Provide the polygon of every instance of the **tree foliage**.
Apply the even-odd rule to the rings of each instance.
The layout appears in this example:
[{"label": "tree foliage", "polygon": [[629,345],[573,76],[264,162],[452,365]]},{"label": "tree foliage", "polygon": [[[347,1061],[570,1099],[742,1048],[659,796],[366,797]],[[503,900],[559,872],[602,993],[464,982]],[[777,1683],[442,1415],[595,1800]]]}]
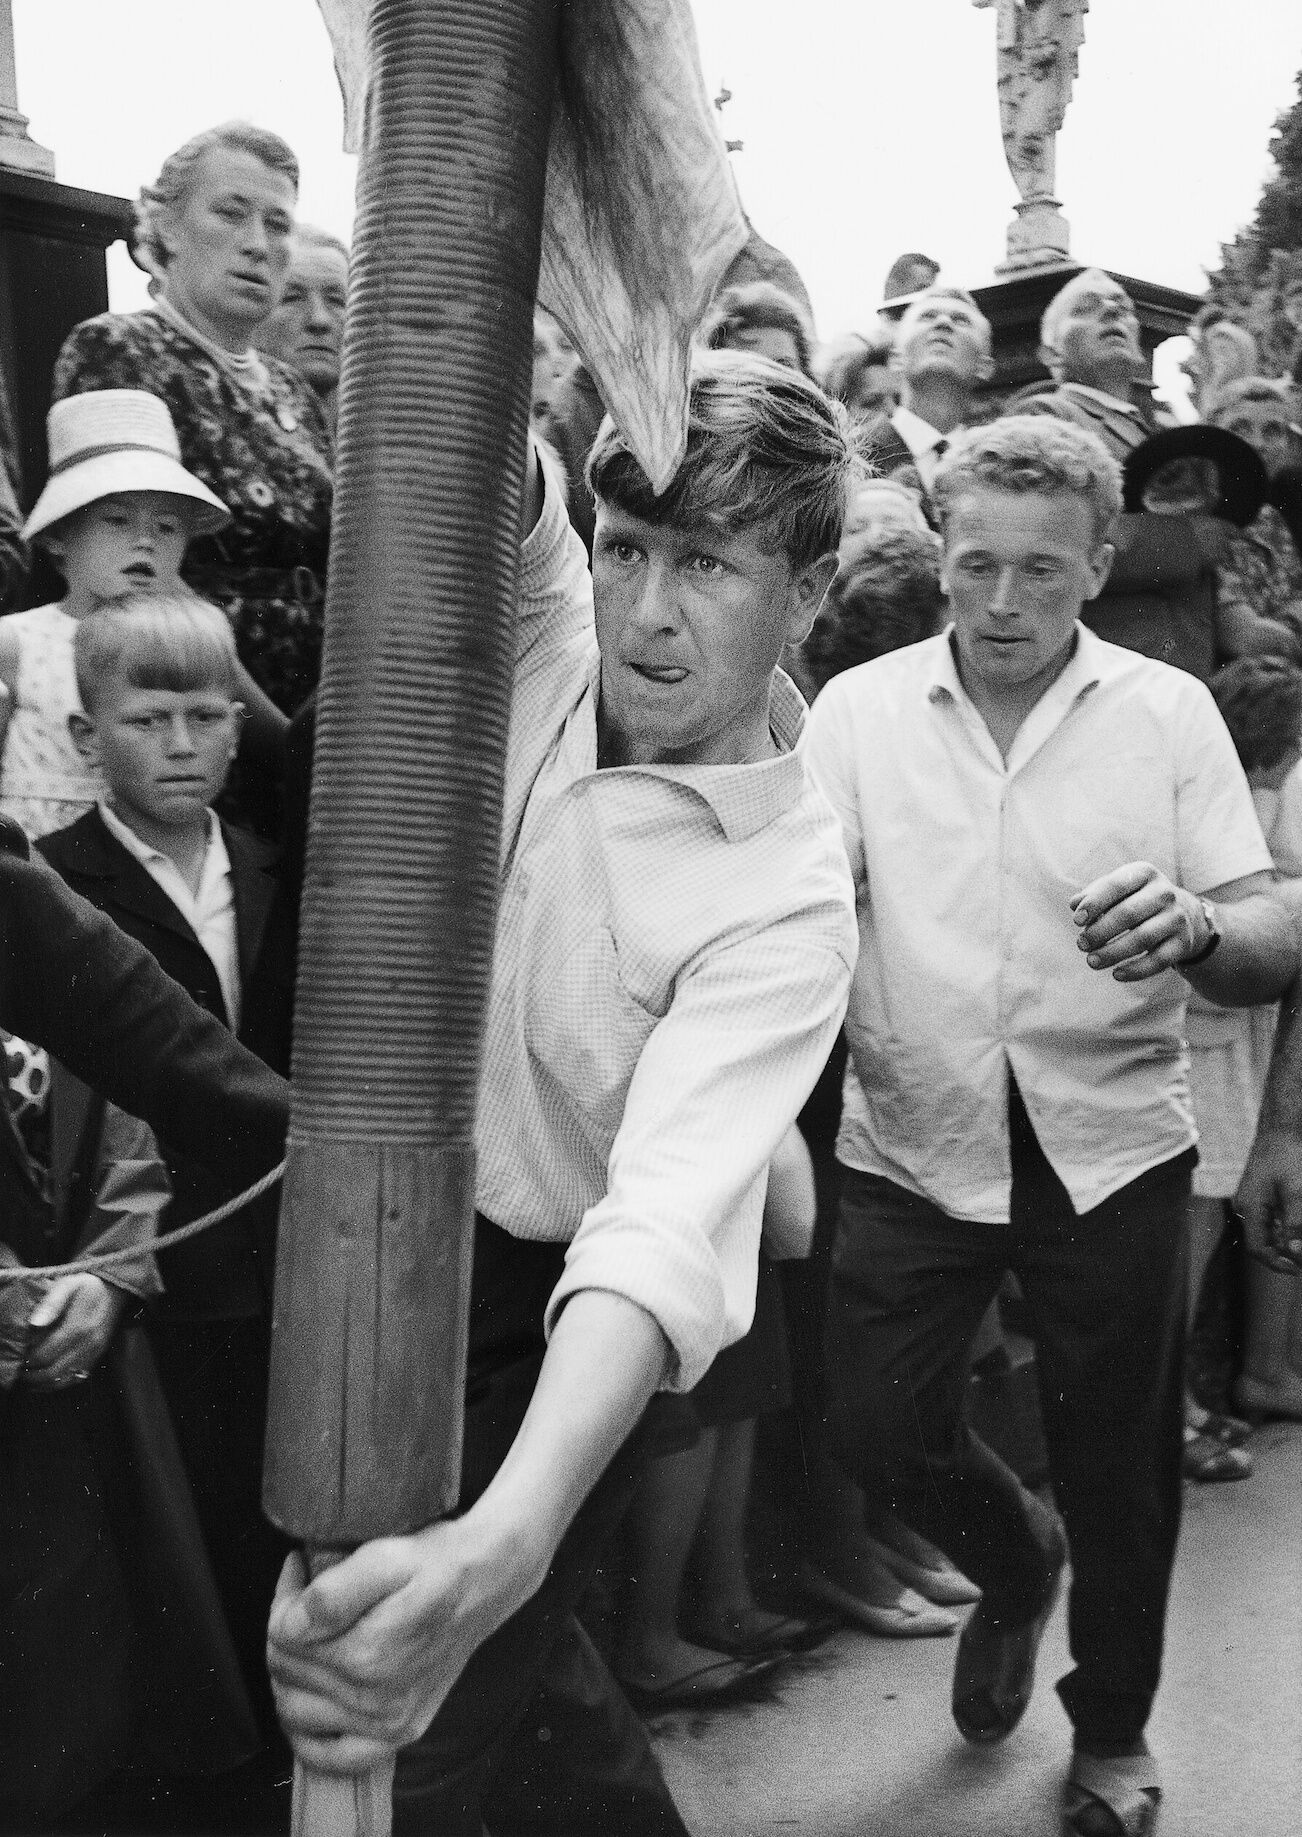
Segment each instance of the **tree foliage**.
[{"label": "tree foliage", "polygon": [[1279,373],[1287,367],[1297,334],[1282,317],[1280,307],[1284,284],[1302,274],[1302,73],[1298,73],[1298,100],[1276,118],[1269,145],[1274,170],[1264,186],[1253,221],[1230,242],[1222,245],[1222,267],[1210,275],[1211,298],[1256,333],[1266,369]]}]

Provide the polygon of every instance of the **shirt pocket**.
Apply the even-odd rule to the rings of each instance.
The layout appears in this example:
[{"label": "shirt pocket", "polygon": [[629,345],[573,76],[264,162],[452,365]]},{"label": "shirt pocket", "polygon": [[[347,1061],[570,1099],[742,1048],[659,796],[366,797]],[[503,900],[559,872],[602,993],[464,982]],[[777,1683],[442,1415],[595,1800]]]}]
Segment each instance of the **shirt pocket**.
[{"label": "shirt pocket", "polygon": [[1176,838],[1174,796],[1170,768],[1157,759],[1138,754],[1132,758],[1106,757],[1078,766],[1055,799],[1049,800],[1036,812],[1025,811],[1023,821],[1039,830],[1032,847],[1061,887],[1074,893],[1095,879],[1131,862],[1147,861],[1174,878],[1176,871]]},{"label": "shirt pocket", "polygon": [[607,1153],[621,1122],[630,1082],[642,1052],[660,1017],[644,1008],[625,988],[613,935],[605,926],[596,926],[583,935],[559,963],[547,963],[530,979],[525,1004],[525,1038],[530,1056],[560,1097],[586,1139],[603,1155]]}]

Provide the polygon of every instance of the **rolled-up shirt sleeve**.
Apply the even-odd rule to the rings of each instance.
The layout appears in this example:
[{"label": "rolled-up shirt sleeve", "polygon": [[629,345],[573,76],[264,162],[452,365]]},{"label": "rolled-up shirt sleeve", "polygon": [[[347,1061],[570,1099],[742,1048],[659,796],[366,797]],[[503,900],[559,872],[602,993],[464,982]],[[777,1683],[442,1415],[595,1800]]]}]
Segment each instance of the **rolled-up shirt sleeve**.
[{"label": "rolled-up shirt sleeve", "polygon": [[796,917],[707,955],[681,978],[668,1011],[652,1030],[638,1061],[610,1156],[607,1192],[585,1215],[546,1313],[549,1332],[569,1296],[589,1288],[622,1294],[656,1318],[672,1350],[666,1388],[685,1391],[699,1381],[722,1346],[742,1337],[753,1316],[758,1248],[769,1162],[826,1062],[844,1016],[853,961],[853,939],[843,943],[847,927],[811,937],[809,923]]}]

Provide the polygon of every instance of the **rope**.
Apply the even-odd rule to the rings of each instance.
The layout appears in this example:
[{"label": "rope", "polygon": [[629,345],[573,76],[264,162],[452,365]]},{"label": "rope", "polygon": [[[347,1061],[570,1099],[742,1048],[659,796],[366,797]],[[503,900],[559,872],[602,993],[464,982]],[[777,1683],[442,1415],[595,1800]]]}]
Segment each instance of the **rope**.
[{"label": "rope", "polygon": [[0,1266],[0,1282],[36,1278],[52,1279],[81,1273],[98,1274],[103,1270],[150,1255],[188,1240],[225,1221],[265,1194],[282,1179],[288,1164],[283,1160],[244,1192],[201,1217],[145,1243],[111,1252],[88,1255],[76,1261],[42,1266]]}]

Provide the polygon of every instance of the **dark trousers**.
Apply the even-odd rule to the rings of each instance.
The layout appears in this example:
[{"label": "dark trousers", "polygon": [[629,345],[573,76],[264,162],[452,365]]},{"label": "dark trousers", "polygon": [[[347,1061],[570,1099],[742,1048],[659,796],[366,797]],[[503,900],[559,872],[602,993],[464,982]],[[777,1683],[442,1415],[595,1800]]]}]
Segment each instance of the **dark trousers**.
[{"label": "dark trousers", "polygon": [[[486,1817],[501,1837],[537,1829],[629,1832],[641,1837],[687,1837],[641,1726],[599,1655],[573,1616],[601,1553],[626,1510],[643,1464],[641,1426],[616,1456],[573,1521],[537,1594],[476,1652],[423,1737],[399,1755],[394,1792],[394,1828],[399,1837],[480,1837]],[[468,1509],[495,1475],[523,1419],[543,1359],[543,1308],[562,1270],[564,1245],[519,1242],[481,1218],[476,1229],[460,1510]],[[532,1737],[532,1752],[520,1753],[522,1731]]]},{"label": "dark trousers", "polygon": [[865,1489],[938,1544],[984,1590],[988,1608],[1012,1624],[1034,1616],[1046,1598],[1050,1577],[1043,1511],[965,1420],[970,1343],[1006,1269],[1016,1273],[1034,1323],[1039,1389],[1053,1486],[1072,1552],[1069,1639],[1075,1668],[1057,1687],[1081,1745],[1128,1743],[1142,1734],[1159,1681],[1165,1609],[1180,1519],[1187,1195],[1194,1156],[1192,1149],[1145,1174],[1079,1217],[1042,1152],[1015,1089],[1012,1095],[1012,1201],[1007,1225],[959,1221],[885,1179],[845,1169],[827,1320],[829,1428],[838,1457]]}]

